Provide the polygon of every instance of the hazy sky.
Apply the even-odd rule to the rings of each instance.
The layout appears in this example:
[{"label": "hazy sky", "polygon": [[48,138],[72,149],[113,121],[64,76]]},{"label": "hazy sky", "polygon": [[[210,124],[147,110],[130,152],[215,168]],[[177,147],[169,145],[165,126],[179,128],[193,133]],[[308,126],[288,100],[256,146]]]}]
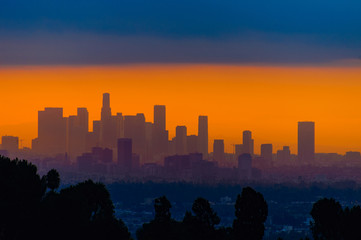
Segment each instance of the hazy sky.
[{"label": "hazy sky", "polygon": [[0,81],[2,93],[0,127],[0,135],[7,134],[20,136],[29,147],[31,139],[36,137],[37,111],[47,107],[64,107],[65,116],[76,113],[76,107],[88,107],[91,120],[100,118],[101,94],[110,91],[113,111],[125,114],[145,113],[147,121],[152,121],[153,104],[167,104],[168,128],[172,137],[176,125],[187,125],[189,134],[196,134],[197,118],[200,114],[209,115],[210,137],[210,150],[213,138],[224,138],[227,151],[232,151],[232,144],[241,143],[242,130],[250,130],[254,133],[256,153],[261,143],[273,143],[276,151],[289,144],[293,153],[297,151],[297,121],[307,120],[316,122],[316,152],[344,152],[350,150],[361,150],[361,114],[359,110],[361,103],[361,1],[311,0],[294,1],[288,0],[228,0],[222,1],[200,0],[36,0],[0,0]]},{"label": "hazy sky", "polygon": [[0,10],[0,64],[77,64],[156,63],[192,63],[307,64],[335,62],[345,59],[359,59],[361,55],[361,2],[356,0],[343,1],[337,0],[304,0],[300,1],[280,0],[229,0],[225,1],[203,0],[184,0],[180,1],[158,0],[79,0],[75,1],[65,0],[2,0]]}]

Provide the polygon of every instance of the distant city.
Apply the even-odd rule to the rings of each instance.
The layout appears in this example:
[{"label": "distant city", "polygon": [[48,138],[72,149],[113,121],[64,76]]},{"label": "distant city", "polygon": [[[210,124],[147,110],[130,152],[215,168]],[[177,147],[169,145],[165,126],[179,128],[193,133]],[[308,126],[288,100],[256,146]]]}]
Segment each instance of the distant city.
[{"label": "distant city", "polygon": [[225,153],[224,139],[215,139],[213,143],[213,152],[209,152],[208,139],[208,116],[198,116],[198,135],[187,135],[187,126],[176,126],[176,137],[170,139],[166,125],[166,105],[154,105],[154,122],[146,122],[144,114],[126,115],[119,113],[112,115],[109,93],[104,93],[100,120],[93,121],[93,131],[89,132],[89,120],[87,108],[78,108],[75,116],[63,117],[63,108],[46,108],[38,112],[38,137],[32,140],[32,148],[25,148],[19,149],[19,136],[2,136],[2,143],[0,147],[0,155],[11,157],[25,158],[35,163],[42,172],[55,167],[63,172],[69,181],[88,176],[110,182],[121,180],[138,180],[208,182],[206,183],[256,181],[262,182],[337,181],[348,179],[360,182],[361,178],[358,173],[361,168],[361,159],[360,152],[348,152],[344,155],[333,153],[315,153],[315,122],[298,122],[298,155],[291,154],[289,146],[284,146],[282,150],[274,151],[272,143],[261,144],[259,156],[254,153],[254,141],[251,130],[243,130],[243,142],[234,145],[234,153]]}]

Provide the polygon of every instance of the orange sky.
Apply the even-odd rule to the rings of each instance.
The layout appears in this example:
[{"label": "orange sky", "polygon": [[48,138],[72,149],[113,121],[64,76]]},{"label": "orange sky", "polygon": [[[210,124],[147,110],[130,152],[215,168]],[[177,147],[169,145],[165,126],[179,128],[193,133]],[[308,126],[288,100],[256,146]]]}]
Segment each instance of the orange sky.
[{"label": "orange sky", "polygon": [[124,66],[98,66],[76,67],[63,66],[53,67],[32,66],[22,67],[0,67],[0,88],[1,92],[0,111],[0,135],[15,135],[23,139],[23,146],[30,146],[31,139],[37,136],[37,111],[47,107],[63,107],[65,116],[76,114],[76,107],[88,107],[90,120],[99,119],[102,93],[108,91],[111,95],[111,105],[113,114],[119,112],[126,114],[145,113],[147,122],[153,120],[153,104],[165,104],[167,113],[167,128],[170,132],[170,136],[174,137],[176,125],[187,125],[189,134],[196,134],[198,115],[209,115],[210,151],[214,138],[225,138],[226,151],[232,152],[232,144],[242,143],[242,130],[251,130],[255,141],[255,150],[257,154],[261,143],[274,143],[274,152],[284,145],[289,145],[293,153],[297,153],[297,122],[305,120],[316,122],[316,152],[336,152],[343,153],[350,150],[361,151],[361,68],[333,67],[277,67],[217,65],[126,65]]}]

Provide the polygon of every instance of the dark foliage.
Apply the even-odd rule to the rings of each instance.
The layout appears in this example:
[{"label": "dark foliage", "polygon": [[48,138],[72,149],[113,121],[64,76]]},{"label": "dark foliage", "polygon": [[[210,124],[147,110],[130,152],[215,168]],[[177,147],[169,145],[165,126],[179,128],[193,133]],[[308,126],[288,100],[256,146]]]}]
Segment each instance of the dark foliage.
[{"label": "dark foliage", "polygon": [[261,240],[263,237],[265,228],[263,223],[266,221],[268,214],[268,206],[261,193],[257,192],[249,187],[247,187],[242,190],[242,194],[237,196],[235,207],[235,214],[236,218],[233,223],[233,231],[235,240],[236,239]]},{"label": "dark foliage", "polygon": [[58,188],[59,188],[60,184],[60,176],[56,169],[52,169],[47,173],[46,177],[47,187],[53,191]]},{"label": "dark foliage", "polygon": [[[12,160],[0,156],[0,240],[31,239],[108,239],[127,240],[131,238],[127,228],[122,221],[115,218],[114,213],[114,207],[109,193],[103,184],[99,183],[95,183],[90,180],[78,184],[61,190],[58,194],[54,190],[59,187],[60,179],[58,172],[56,170],[52,170],[45,176],[41,178],[37,173],[37,168],[33,165],[24,160]],[[48,187],[52,190],[45,195],[46,187]]]}]

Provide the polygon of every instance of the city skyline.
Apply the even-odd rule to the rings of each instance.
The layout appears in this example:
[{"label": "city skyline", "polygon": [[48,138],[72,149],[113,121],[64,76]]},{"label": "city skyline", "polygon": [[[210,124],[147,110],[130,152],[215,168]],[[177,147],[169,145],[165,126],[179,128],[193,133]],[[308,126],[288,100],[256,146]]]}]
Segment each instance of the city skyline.
[{"label": "city skyline", "polygon": [[[133,150],[143,158],[160,154],[162,156],[175,154],[180,155],[185,155],[191,153],[201,153],[206,160],[208,157],[208,153],[213,152],[213,157],[214,161],[221,162],[225,161],[224,154],[226,153],[224,145],[224,139],[208,139],[208,116],[202,115],[198,115],[198,135],[187,134],[187,126],[176,126],[176,134],[174,138],[169,138],[169,131],[166,127],[166,105],[154,105],[153,122],[147,122],[143,113],[138,113],[135,115],[124,115],[118,112],[113,116],[112,113],[109,93],[102,93],[102,100],[101,115],[99,120],[90,121],[87,108],[81,107],[77,107],[77,115],[63,116],[63,108],[46,107],[42,110],[38,110],[38,137],[33,139],[31,149],[35,152],[47,154],[61,154],[66,153],[70,159],[74,159],[94,147],[103,147],[115,150],[120,140],[128,141],[136,147]],[[311,163],[314,161],[315,147],[315,122],[309,121],[298,121],[298,144],[297,148],[298,160],[305,163]],[[232,144],[233,148],[231,153],[237,156],[241,153],[249,153],[252,157],[255,153],[254,146],[254,141],[251,130],[243,130],[242,135],[242,144]],[[16,138],[16,149],[19,149],[19,137],[5,135],[1,139],[9,139],[12,143],[8,146],[14,146]],[[270,145],[270,154],[272,154],[273,144],[261,143],[260,148],[259,155],[267,159],[262,152],[264,147]],[[209,151],[209,142],[213,142],[213,146],[212,151]],[[289,152],[289,146],[283,146],[283,151],[286,147]],[[147,153],[151,147],[151,156]],[[168,146],[171,142],[174,146]]]},{"label": "city skyline", "polygon": [[[4,91],[4,98],[13,99],[9,103],[2,105],[3,116],[0,120],[0,135],[18,135],[24,140],[20,142],[20,146],[30,146],[31,139],[36,137],[37,111],[47,106],[63,106],[65,116],[74,115],[78,106],[88,107],[90,121],[100,117],[100,103],[95,96],[111,88],[113,109],[128,114],[145,113],[148,122],[152,119],[154,104],[167,104],[167,124],[170,138],[175,136],[175,125],[187,125],[189,134],[197,134],[197,115],[209,115],[209,145],[211,150],[212,139],[225,138],[225,150],[230,153],[233,149],[232,144],[238,143],[241,139],[242,130],[250,128],[258,140],[255,144],[255,152],[259,153],[260,143],[272,141],[276,150],[288,144],[294,153],[297,148],[297,129],[294,123],[298,121],[312,120],[318,123],[316,152],[333,152],[344,153],[348,151],[360,151],[361,131],[358,127],[361,117],[357,111],[353,110],[358,100],[357,94],[359,69],[332,69],[333,78],[327,73],[329,69],[282,69],[262,68],[202,66],[197,67],[187,66],[149,67],[134,66],[130,67],[85,68],[41,68],[9,69],[0,71]],[[187,96],[210,99],[206,101],[192,101],[182,98],[183,92],[187,92]],[[230,74],[221,86],[214,81],[221,78],[228,71]],[[308,100],[297,90],[309,91]],[[174,94],[174,85],[183,82],[178,88],[180,92]],[[346,80],[342,84],[335,80],[344,75]],[[20,92],[16,98],[12,98],[9,94],[15,91]],[[318,78],[317,82],[311,83],[311,77]],[[130,97],[137,91],[139,98]],[[149,84],[154,81],[153,87],[160,87],[153,90]],[[334,94],[344,96],[335,100]],[[301,102],[313,100],[315,104]],[[237,102],[242,100],[244,103],[241,107]],[[244,115],[245,108],[250,114]],[[174,82],[164,82],[170,78]],[[290,80],[294,74],[297,79]],[[193,79],[198,79],[190,85]],[[248,90],[242,94],[242,89]],[[297,103],[298,109],[294,109]],[[274,90],[270,91],[271,86]]]}]

